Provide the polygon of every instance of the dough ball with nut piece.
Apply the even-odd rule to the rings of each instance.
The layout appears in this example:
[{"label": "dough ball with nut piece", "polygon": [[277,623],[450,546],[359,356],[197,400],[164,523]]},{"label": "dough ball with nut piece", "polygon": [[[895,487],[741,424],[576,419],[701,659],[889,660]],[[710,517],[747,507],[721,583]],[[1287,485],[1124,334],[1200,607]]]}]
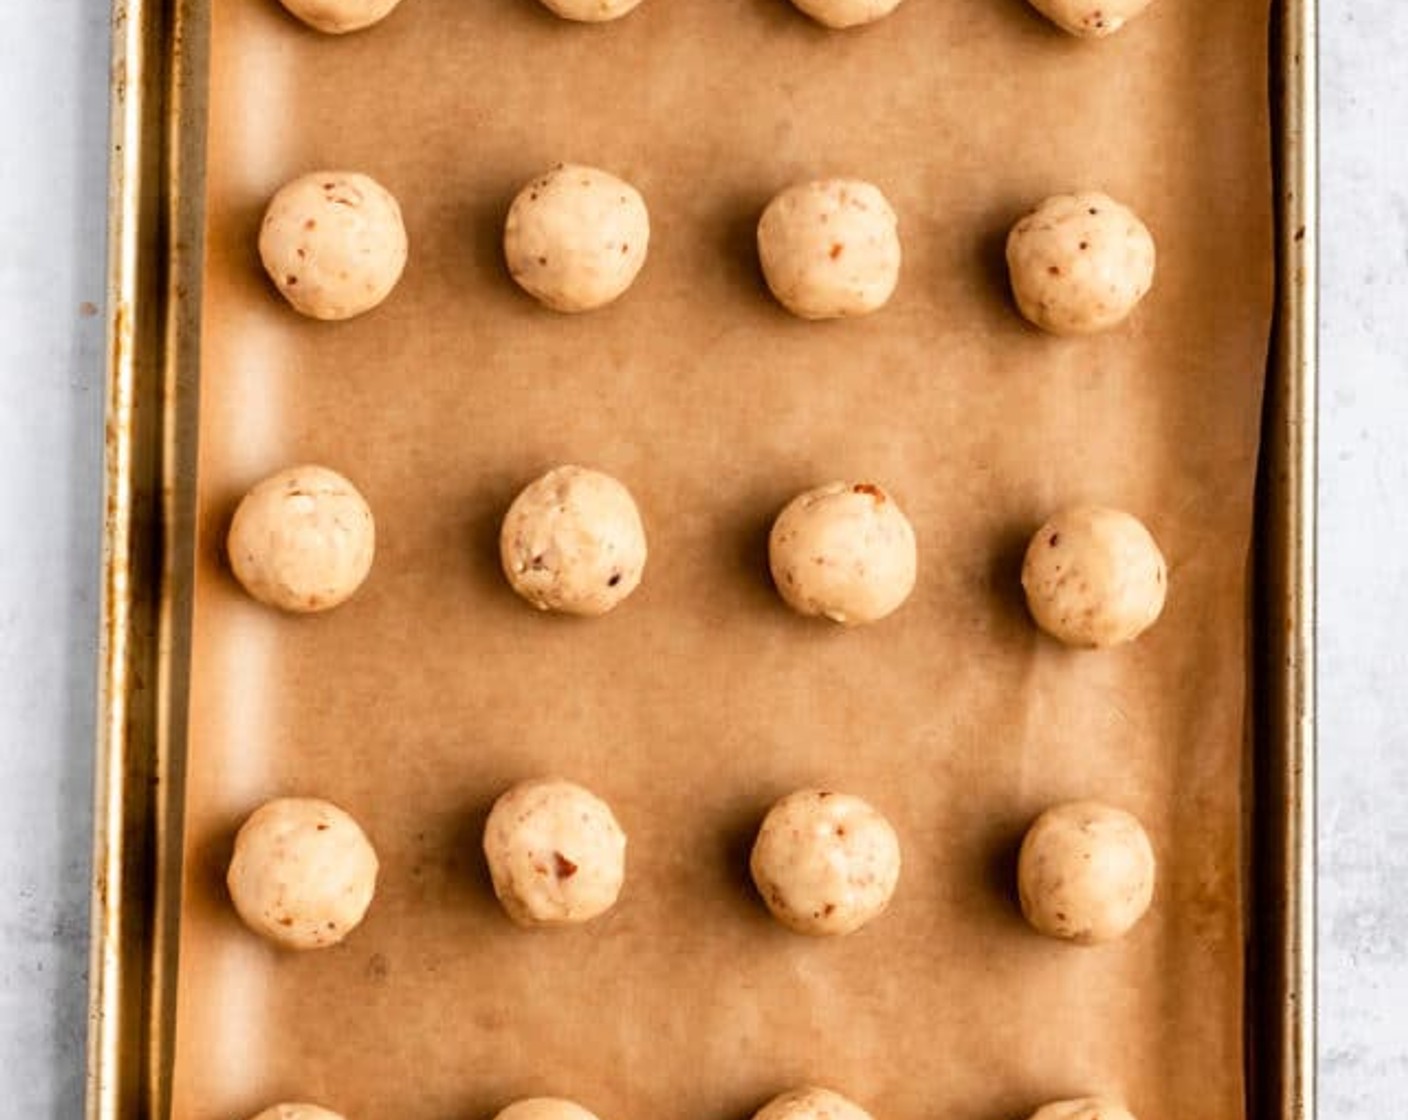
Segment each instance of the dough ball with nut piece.
[{"label": "dough ball with nut piece", "polygon": [[1135,1120],[1131,1113],[1121,1106],[1106,1099],[1093,1097],[1051,1103],[1037,1110],[1028,1120]]},{"label": "dough ball with nut piece", "polygon": [[1146,913],[1152,901],[1155,879],[1155,857],[1148,837],[1139,821],[1126,811],[1093,801],[1076,801],[1055,806],[1042,813],[1028,831],[1021,846],[1018,863],[1018,886],[1022,912],[1031,926],[1044,935],[1085,945],[1115,940],[1130,931]]},{"label": "dough ball with nut piece", "polygon": [[816,937],[854,933],[886,910],[897,884],[901,865],[899,838],[882,813],[858,797],[826,790],[800,790],[780,799],[767,813],[751,851],[750,868],[755,885],[775,919],[793,931]]},{"label": "dough ball with nut piece", "polygon": [[517,924],[528,927],[580,924],[602,915],[615,904],[624,883],[626,836],[607,803],[582,786],[561,779],[536,779],[516,784],[497,799],[486,823],[483,846],[496,895],[508,916]]},{"label": "dough ball with nut piece", "polygon": [[863,180],[827,179],[797,184],[782,191],[766,206],[756,233],[761,265],[769,288],[782,305],[801,318],[816,320],[863,316],[885,306],[897,286],[902,258],[897,215],[879,188]]},{"label": "dough ball with nut piece", "polygon": [[540,1097],[519,1100],[506,1107],[497,1114],[494,1120],[599,1120],[594,1114],[581,1105],[567,1099]]},{"label": "dough ball with nut piece", "polygon": [[306,1103],[295,1103],[289,1102],[274,1105],[255,1116],[252,1120],[346,1120],[342,1115],[320,1106]]},{"label": "dough ball with nut piece", "polygon": [[642,0],[541,0],[544,6],[560,17],[571,21],[593,23],[606,22],[621,18],[631,12],[640,4]]},{"label": "dough ball with nut piece", "polygon": [[344,171],[318,171],[291,180],[274,195],[265,212],[259,238],[259,253],[265,269],[282,296],[300,313],[319,320],[345,320],[369,311],[383,302],[398,283],[407,260],[408,240],[399,205],[389,191],[367,175]]},{"label": "dough ball with nut piece", "polygon": [[1138,15],[1150,4],[1152,0],[1029,0],[1034,8],[1066,32],[1082,38],[1102,38],[1117,32],[1131,19]]},{"label": "dough ball with nut piece", "polygon": [[1006,253],[1013,296],[1022,315],[1037,327],[1058,335],[1082,335],[1108,330],[1124,320],[1149,291],[1153,283],[1156,252],[1152,234],[1135,213],[1101,192],[1051,196],[1014,225],[1007,240]]},{"label": "dough ball with nut piece", "polygon": [[612,303],[631,286],[646,261],[650,234],[650,220],[644,199],[634,187],[602,169],[565,163],[525,185],[513,201],[504,228],[504,252],[508,270],[519,285],[545,305],[557,311],[572,313],[594,310]]},{"label": "dough ball with nut piece", "polygon": [[227,552],[235,577],[250,595],[262,603],[291,613],[312,613],[330,609],[348,600],[367,578],[375,555],[375,525],[369,506],[353,484],[334,470],[314,464],[285,469],[259,482],[244,496],[235,512],[227,538]]},{"label": "dough ball with nut piece", "polygon": [[813,1086],[798,1088],[785,1092],[774,1098],[754,1114],[753,1120],[872,1120],[871,1115],[857,1104],[833,1090]]},{"label": "dough ball with nut piece", "polygon": [[578,466],[568,465],[553,469],[526,487],[513,502],[501,527],[500,544],[502,568],[513,590],[538,609],[584,616],[600,616],[615,608],[639,586],[647,559],[646,535],[635,501],[624,485],[610,475]]},{"label": "dough ball with nut piece", "polygon": [[265,803],[246,820],[238,832],[227,874],[227,887],[238,914],[249,928],[283,947],[302,950],[337,945],[362,921],[374,895],[378,870],[377,854],[355,819],[328,801],[310,798],[280,798]]},{"label": "dough ball with nut piece", "polygon": [[844,29],[875,22],[889,15],[898,7],[902,0],[791,0],[798,9],[822,25],[834,29]]},{"label": "dough ball with nut piece", "polygon": [[401,0],[280,0],[290,13],[309,26],[327,34],[343,34],[366,28],[384,19],[399,4]]},{"label": "dough ball with nut piece", "polygon": [[1123,511],[1095,506],[1076,506],[1054,515],[1033,537],[1026,552],[1021,577],[1030,613],[1041,629],[1068,645],[1087,648],[1107,648],[1132,641],[1153,625],[1162,612],[1167,592],[1167,564],[1152,535],[1138,519]]},{"label": "dough ball with nut piece", "polygon": [[825,617],[847,626],[876,622],[897,610],[911,594],[917,575],[917,549],[913,528],[890,494],[877,484],[836,482],[810,490],[794,498],[777,517],[769,536],[769,562],[774,583],[785,602],[801,615]]}]

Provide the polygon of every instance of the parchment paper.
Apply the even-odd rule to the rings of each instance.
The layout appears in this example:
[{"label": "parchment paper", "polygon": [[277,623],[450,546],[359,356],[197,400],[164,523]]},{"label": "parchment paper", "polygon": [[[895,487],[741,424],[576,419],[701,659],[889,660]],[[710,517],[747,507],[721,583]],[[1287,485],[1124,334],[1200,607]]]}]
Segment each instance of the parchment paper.
[{"label": "parchment paper", "polygon": [[[886,1120],[1017,1120],[1046,1099],[1101,1090],[1126,1098],[1141,1120],[1228,1120],[1242,1110],[1242,890],[1248,551],[1272,285],[1265,0],[1161,0],[1123,33],[1101,44],[1067,40],[1016,0],[912,0],[868,30],[827,35],[779,0],[652,0],[613,26],[567,26],[528,0],[409,0],[380,28],[339,40],[304,31],[271,0],[214,0],[200,441],[200,514],[175,1093],[180,1120],[241,1120],[281,1097],[319,1101],[357,1120],[484,1120],[520,1094],[569,1095],[611,1120],[741,1120],[773,1093],[806,1081],[837,1087]],[[266,797],[327,796],[361,820],[382,855],[381,886],[367,922],[338,950],[291,956],[266,948],[237,923],[221,884],[235,826]],[[578,623],[536,615],[506,589],[494,556],[498,520],[520,485],[565,460],[617,473],[641,501],[653,549],[642,590],[610,618]],[[322,167],[367,170],[400,197],[411,235],[410,267],[389,303],[363,320],[324,326],[296,317],[265,284],[253,249],[262,205],[287,177]],[[855,937],[823,944],[774,925],[746,882],[747,845],[771,799],[810,783],[862,794],[891,817],[903,841],[905,869],[891,912]],[[493,899],[478,847],[487,806],[509,782],[545,772],[579,779],[612,802],[630,835],[628,887],[614,913],[581,930],[530,935],[508,924]],[[223,566],[220,544],[237,496],[264,474],[302,460],[333,465],[361,486],[378,516],[379,557],[362,595],[324,618],[283,618],[244,599]],[[798,489],[842,477],[889,485],[917,526],[922,572],[912,601],[889,622],[853,633],[791,617],[768,586],[764,539],[771,516]],[[1007,300],[1001,245],[1009,223],[1045,194],[1102,187],[1143,214],[1160,246],[1156,287],[1125,330],[1062,342],[1024,327]],[[587,317],[557,317],[517,291],[499,263],[500,222],[518,185],[563,158],[601,165],[635,182],[650,203],[655,237],[641,281],[616,307]],[[817,326],[789,318],[762,290],[751,242],[757,214],[776,189],[831,172],[875,180],[901,213],[905,271],[892,306],[868,320]],[[1172,563],[1167,614],[1143,642],[1108,654],[1068,653],[1037,634],[1023,610],[1016,576],[1024,540],[1050,511],[1081,500],[1128,507],[1149,522]],[[1154,911],[1129,939],[1102,949],[1074,949],[1028,932],[1011,897],[1015,844],[1049,803],[1087,795],[1128,806],[1148,825],[1162,863]]]}]

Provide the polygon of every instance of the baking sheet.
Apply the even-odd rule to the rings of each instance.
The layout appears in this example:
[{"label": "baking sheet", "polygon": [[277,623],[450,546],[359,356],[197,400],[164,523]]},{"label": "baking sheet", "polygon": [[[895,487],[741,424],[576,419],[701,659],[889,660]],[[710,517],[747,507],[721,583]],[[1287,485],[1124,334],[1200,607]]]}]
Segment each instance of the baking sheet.
[{"label": "baking sheet", "polygon": [[[772,0],[652,0],[619,25],[564,27],[527,0],[410,0],[379,29],[341,41],[305,33],[270,2],[215,0],[212,13],[198,544],[174,1100],[176,1117],[241,1117],[280,1097],[314,1098],[356,1116],[478,1117],[529,1091],[575,1096],[610,1120],[662,1112],[735,1120],[788,1084],[822,1080],[890,1119],[1016,1117],[1048,1098],[1101,1089],[1126,1097],[1141,1118],[1235,1116],[1242,1110],[1241,782],[1246,685],[1246,573],[1271,284],[1265,5],[1163,2],[1106,44],[1071,43],[1014,2],[914,0],[868,31],[827,36]],[[383,857],[382,886],[368,921],[341,949],[282,957],[242,933],[219,884],[235,824],[264,797],[297,792],[331,797],[363,821]],[[619,613],[591,624],[538,617],[505,590],[493,557],[496,522],[517,488],[547,466],[574,459],[618,473],[641,500],[653,549],[644,587]],[[252,246],[263,201],[284,178],[322,165],[366,169],[399,195],[410,227],[412,262],[398,293],[372,317],[331,327],[298,319],[266,291]],[[894,820],[907,865],[891,914],[837,945],[802,941],[773,926],[745,884],[747,840],[773,796],[815,782],[862,793]],[[500,916],[478,859],[477,834],[491,800],[511,780],[547,770],[580,779],[611,800],[631,836],[628,890],[612,916],[582,931],[525,935]],[[326,462],[354,478],[378,512],[379,562],[360,599],[325,618],[289,621],[244,601],[223,569],[218,544],[238,494],[264,473],[304,459]],[[836,477],[871,477],[894,488],[921,540],[921,584],[902,614],[868,631],[843,633],[790,617],[768,588],[763,545],[769,518],[796,489]],[[1161,246],[1157,286],[1126,331],[1064,342],[1026,331],[1004,300],[1000,245],[1008,224],[1044,193],[1101,186],[1141,211]],[[497,260],[498,229],[516,185],[564,157],[615,169],[643,189],[656,225],[650,263],[627,299],[591,318],[557,318],[515,291]],[[872,320],[823,326],[790,320],[762,292],[751,253],[752,225],[770,193],[798,177],[855,173],[878,182],[900,211],[907,263],[896,301]],[[1025,537],[1053,507],[1081,499],[1126,506],[1147,519],[1172,563],[1166,619],[1140,645],[1112,654],[1068,654],[1033,634],[1014,578]],[[1049,802],[1091,794],[1139,812],[1163,861],[1155,912],[1125,943],[1081,951],[1029,935],[1010,901],[1011,862],[1023,827]]]}]

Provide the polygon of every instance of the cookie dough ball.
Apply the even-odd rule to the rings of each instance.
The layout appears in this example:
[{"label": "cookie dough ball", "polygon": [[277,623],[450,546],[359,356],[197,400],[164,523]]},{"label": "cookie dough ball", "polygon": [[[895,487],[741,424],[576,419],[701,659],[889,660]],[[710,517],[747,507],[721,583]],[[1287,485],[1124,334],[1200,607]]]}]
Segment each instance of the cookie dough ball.
[{"label": "cookie dough ball", "polygon": [[400,0],[281,0],[285,8],[296,17],[317,30],[331,34],[341,34],[363,29],[382,20],[397,6]]},{"label": "cookie dough ball", "polygon": [[346,1120],[342,1115],[316,1105],[304,1103],[280,1103],[262,1112],[252,1120]]},{"label": "cookie dough ball", "polygon": [[1111,35],[1140,13],[1150,4],[1152,0],[1030,0],[1034,8],[1071,35],[1088,38],[1098,38]]},{"label": "cookie dough ball", "polygon": [[626,837],[608,805],[588,790],[567,780],[529,780],[512,787],[495,802],[486,825],[483,844],[495,892],[510,919],[524,927],[569,925],[587,922],[613,907],[624,883]]},{"label": "cookie dough ball", "polygon": [[754,1115],[753,1120],[873,1120],[868,1112],[839,1093],[827,1089],[815,1087],[803,1087],[786,1092],[773,1099]]},{"label": "cookie dough ball", "polygon": [[879,484],[837,482],[810,490],[793,499],[775,520],[769,539],[770,568],[775,585],[786,604],[805,616],[822,616],[847,626],[879,621],[900,607],[915,586],[918,552],[912,526],[895,501]]},{"label": "cookie dough ball", "polygon": [[316,949],[340,943],[362,920],[373,898],[378,870],[377,855],[355,819],[336,806],[320,799],[282,798],[265,803],[250,816],[238,832],[227,876],[228,891],[240,917],[251,930],[288,949]]},{"label": "cookie dough ball", "polygon": [[1135,1120],[1131,1113],[1119,1105],[1101,1098],[1087,1098],[1052,1103],[1041,1108],[1031,1116],[1029,1120]]},{"label": "cookie dough ball", "polygon": [[835,29],[842,29],[874,22],[888,15],[898,7],[902,0],[793,0],[794,5],[801,11],[823,25]]},{"label": "cookie dough ball", "polygon": [[860,180],[828,179],[794,185],[777,195],[767,206],[758,225],[757,240],[762,269],[771,292],[788,310],[803,318],[817,320],[862,316],[884,307],[896,288],[902,259],[897,216],[879,188]]},{"label": "cookie dough ball", "polygon": [[1070,646],[1093,648],[1111,647],[1134,640],[1156,621],[1164,606],[1167,587],[1167,565],[1153,537],[1138,519],[1123,511],[1083,505],[1056,514],[1034,535],[1026,552],[1021,579],[1031,615],[1043,630]]},{"label": "cookie dough ball", "polygon": [[606,22],[620,18],[633,10],[640,4],[642,0],[540,0],[546,7],[562,18],[579,22]]},{"label": "cookie dough ball", "polygon": [[613,302],[630,287],[646,261],[651,225],[645,202],[636,188],[603,170],[565,163],[525,186],[514,199],[505,225],[504,250],[508,269],[517,283],[544,304],[557,311],[572,313],[598,309]]},{"label": "cookie dough ball", "polygon": [[750,867],[753,881],[775,919],[796,932],[816,936],[850,934],[870,922],[886,910],[898,881],[902,861],[897,835],[885,817],[861,798],[825,790],[801,790],[781,799],[768,811],[751,852]]},{"label": "cookie dough ball", "polygon": [[1018,883],[1021,908],[1028,922],[1041,934],[1082,944],[1105,943],[1123,936],[1144,916],[1152,901],[1155,878],[1155,857],[1148,837],[1138,820],[1130,813],[1091,800],[1061,804],[1044,812],[1028,830],[1019,853]]},{"label": "cookie dough ball", "polygon": [[388,297],[400,278],[407,259],[407,237],[398,202],[383,186],[364,174],[341,171],[320,171],[299,177],[282,187],[268,204],[260,230],[259,251],[265,270],[279,291],[298,312],[318,320],[345,320],[371,310]]},{"label": "cookie dough ball", "polygon": [[1021,314],[1037,327],[1058,335],[1080,335],[1104,331],[1123,321],[1151,288],[1155,266],[1155,246],[1149,230],[1131,210],[1102,193],[1088,192],[1049,198],[1015,224],[1008,237],[1006,252],[1012,291]]},{"label": "cookie dough ball", "polygon": [[600,616],[615,608],[639,586],[647,558],[646,536],[636,503],[624,485],[608,474],[569,464],[550,471],[523,490],[511,505],[501,528],[500,545],[502,566],[509,583],[520,596],[539,609],[584,616]]},{"label": "cookie dough ball", "polygon": [[252,597],[272,607],[295,613],[311,613],[330,609],[348,600],[367,578],[375,553],[375,523],[366,501],[350,481],[331,469],[311,464],[286,469],[262,481],[249,491],[237,507],[227,539],[228,556],[236,578]]}]

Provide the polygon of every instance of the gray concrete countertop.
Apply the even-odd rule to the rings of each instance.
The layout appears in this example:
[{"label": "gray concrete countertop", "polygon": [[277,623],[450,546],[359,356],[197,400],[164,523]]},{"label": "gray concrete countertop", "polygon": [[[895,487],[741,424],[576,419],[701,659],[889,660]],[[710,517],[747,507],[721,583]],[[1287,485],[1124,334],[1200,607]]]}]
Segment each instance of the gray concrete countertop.
[{"label": "gray concrete countertop", "polygon": [[[0,57],[0,441],[8,464],[0,480],[5,529],[0,547],[0,946],[0,1098],[7,1116],[72,1120],[81,1114],[84,1051],[94,662],[100,498],[108,41],[107,0],[9,3]],[[1376,1120],[1402,1114],[1408,1087],[1408,772],[1408,657],[1400,637],[1408,627],[1408,585],[1396,547],[1408,547],[1408,482],[1408,66],[1408,6],[1397,0],[1322,0],[1323,226],[1322,409],[1320,576],[1320,1024],[1321,1116],[1341,1120]]]}]

